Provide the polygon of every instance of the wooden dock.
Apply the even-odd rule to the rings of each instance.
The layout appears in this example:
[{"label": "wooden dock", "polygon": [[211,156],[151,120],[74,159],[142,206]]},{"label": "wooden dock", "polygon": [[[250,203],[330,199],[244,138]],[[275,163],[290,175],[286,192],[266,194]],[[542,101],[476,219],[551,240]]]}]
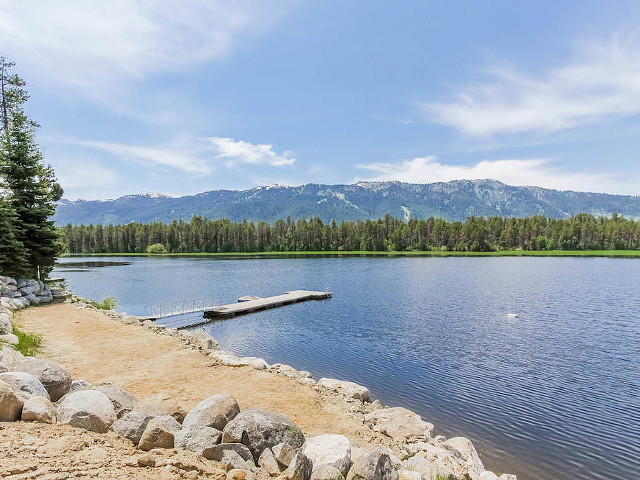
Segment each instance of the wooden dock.
[{"label": "wooden dock", "polygon": [[247,300],[243,299],[237,303],[219,306],[204,311],[203,317],[209,319],[224,318],[239,315],[304,301],[326,299],[331,297],[331,292],[323,292],[299,290],[295,290],[284,294],[270,297]]}]

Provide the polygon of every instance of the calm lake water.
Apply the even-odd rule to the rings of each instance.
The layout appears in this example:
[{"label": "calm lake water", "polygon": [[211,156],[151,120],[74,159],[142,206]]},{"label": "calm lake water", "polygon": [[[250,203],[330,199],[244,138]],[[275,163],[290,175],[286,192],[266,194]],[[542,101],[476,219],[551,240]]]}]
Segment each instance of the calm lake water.
[{"label": "calm lake water", "polygon": [[[267,296],[295,289],[321,290],[330,287],[333,299],[292,305],[210,324],[204,327],[218,340],[222,348],[311,371],[316,379],[325,376],[363,383],[385,404],[410,408],[434,424],[438,433],[471,437],[488,469],[516,473],[520,480],[545,479],[636,479],[640,471],[640,259],[580,258],[299,258],[295,259],[83,258],[62,258],[61,263],[89,261],[130,262],[101,268],[91,265],[56,269],[77,295],[97,299],[113,294],[119,301],[118,311],[146,315],[146,305],[210,297],[218,303],[231,303],[244,294]],[[506,318],[509,312],[517,313],[520,318]]]}]

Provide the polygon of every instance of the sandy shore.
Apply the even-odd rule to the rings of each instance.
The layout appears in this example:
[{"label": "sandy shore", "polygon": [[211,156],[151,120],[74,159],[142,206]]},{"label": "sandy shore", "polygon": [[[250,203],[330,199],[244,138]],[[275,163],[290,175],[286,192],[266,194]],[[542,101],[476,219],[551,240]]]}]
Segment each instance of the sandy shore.
[{"label": "sandy shore", "polygon": [[42,335],[43,347],[40,356],[51,360],[65,367],[74,379],[87,379],[90,383],[109,382],[122,387],[141,399],[160,393],[168,394],[187,411],[207,396],[224,392],[232,394],[243,408],[260,408],[284,414],[298,424],[305,434],[311,436],[326,433],[339,433],[345,435],[355,445],[362,448],[376,444],[389,444],[389,438],[373,431],[348,413],[340,397],[321,394],[309,386],[301,384],[293,379],[248,367],[232,367],[216,364],[213,360],[183,344],[175,337],[159,335],[137,326],[120,324],[99,311],[77,308],[69,304],[54,304],[25,310],[17,314],[24,329]]}]

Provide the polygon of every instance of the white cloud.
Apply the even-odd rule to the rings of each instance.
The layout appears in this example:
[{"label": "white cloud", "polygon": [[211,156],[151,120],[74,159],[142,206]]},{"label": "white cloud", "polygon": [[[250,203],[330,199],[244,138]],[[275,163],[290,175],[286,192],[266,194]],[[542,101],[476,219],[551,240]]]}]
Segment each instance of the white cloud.
[{"label": "white cloud", "polygon": [[382,181],[395,180],[413,183],[447,182],[453,180],[494,179],[510,185],[532,186],[532,185],[555,189],[640,195],[639,179],[630,178],[624,179],[617,175],[594,173],[577,173],[568,171],[553,165],[549,159],[514,159],[484,160],[472,165],[449,165],[438,162],[433,155],[397,163],[375,163],[357,166],[375,172],[371,180]]},{"label": "white cloud", "polygon": [[217,153],[216,158],[228,159],[227,166],[232,166],[238,163],[255,164],[261,164],[273,166],[281,166],[293,164],[296,160],[290,151],[284,151],[281,155],[273,151],[272,145],[258,144],[253,144],[249,142],[235,140],[230,138],[216,137],[208,137],[207,139]]},{"label": "white cloud", "polygon": [[49,80],[89,89],[112,88],[114,82],[121,84],[157,73],[179,71],[192,65],[219,58],[227,54],[240,35],[254,35],[265,31],[280,15],[286,2],[264,4],[256,0],[180,0],[108,0],[3,0],[0,4],[0,41],[4,54],[19,62],[21,68],[31,68]]},{"label": "white cloud", "polygon": [[63,160],[56,162],[56,175],[63,188],[80,189],[88,189],[115,184],[119,179],[118,175],[113,171],[96,162],[84,160]]},{"label": "white cloud", "polygon": [[546,133],[580,126],[610,118],[633,115],[640,112],[640,54],[637,41],[629,37],[624,42],[616,37],[608,42],[583,42],[575,59],[564,66],[546,71],[542,74],[531,75],[508,68],[489,68],[486,72],[493,79],[488,82],[470,86],[458,92],[456,101],[448,103],[419,103],[418,107],[422,115],[430,121],[450,126],[472,136],[485,136],[533,131]]}]

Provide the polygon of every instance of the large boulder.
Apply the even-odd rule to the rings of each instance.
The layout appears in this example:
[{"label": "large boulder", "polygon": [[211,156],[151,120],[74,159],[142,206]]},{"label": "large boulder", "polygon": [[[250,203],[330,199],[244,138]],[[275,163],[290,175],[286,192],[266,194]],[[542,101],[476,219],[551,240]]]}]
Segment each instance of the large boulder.
[{"label": "large boulder", "polygon": [[0,381],[0,422],[10,422],[19,420],[25,399],[25,396],[12,386],[4,382]]},{"label": "large boulder", "polygon": [[318,381],[318,386],[337,392],[347,397],[364,402],[371,402],[372,400],[369,390],[365,387],[356,383],[347,381],[343,381],[335,379],[323,378]]},{"label": "large boulder", "polygon": [[223,443],[216,446],[211,451],[209,460],[210,459],[221,463],[224,469],[228,471],[234,469],[250,469],[255,467],[255,464],[253,456],[250,450],[244,445],[240,443]]},{"label": "large boulder", "polygon": [[137,446],[149,422],[155,417],[161,415],[159,411],[151,407],[144,406],[126,413],[115,421],[111,426],[112,430],[119,435],[129,440]]},{"label": "large boulder", "polygon": [[50,423],[48,424],[56,423],[56,412],[55,408],[49,399],[42,396],[31,395],[24,403],[21,415],[21,421],[31,421],[43,423]]},{"label": "large boulder", "polygon": [[348,473],[347,480],[398,480],[398,472],[394,467],[388,452],[381,448],[376,447],[369,450],[356,459]]},{"label": "large boulder", "polygon": [[122,417],[126,413],[132,411],[139,401],[131,394],[125,390],[111,383],[102,383],[91,386],[91,389],[99,391],[106,395],[111,400],[118,418]]},{"label": "large boulder", "polygon": [[328,465],[323,465],[317,468],[314,468],[310,478],[310,480],[344,480],[344,476],[339,470],[332,466]]},{"label": "large boulder", "polygon": [[365,418],[372,423],[375,431],[378,431],[392,438],[399,443],[408,443],[412,442],[425,441],[429,439],[433,430],[433,425],[427,422],[423,421],[419,415],[405,408],[399,407],[377,409],[366,415]]},{"label": "large boulder", "polygon": [[214,428],[218,430],[223,430],[230,420],[236,417],[240,411],[239,405],[233,396],[224,393],[208,397],[196,405],[184,418],[183,427],[200,426],[205,426]]},{"label": "large boulder", "polygon": [[194,452],[206,458],[211,458],[213,450],[216,445],[220,443],[222,432],[214,428],[206,426],[191,426],[183,428],[175,434],[174,443],[175,448],[179,448]]},{"label": "large boulder", "polygon": [[107,396],[98,391],[92,390],[81,390],[67,395],[58,403],[56,410],[57,418],[60,423],[104,434],[117,419],[113,405]]},{"label": "large boulder", "polygon": [[147,451],[156,448],[173,448],[176,433],[181,430],[181,426],[171,415],[161,415],[149,421],[140,439],[138,446],[143,450]]},{"label": "large boulder", "polygon": [[307,438],[302,448],[302,452],[312,463],[312,470],[324,465],[330,465],[338,469],[343,475],[347,475],[348,471],[351,466],[351,446],[349,441],[345,436],[336,434],[326,434]]},{"label": "large boulder", "polygon": [[265,448],[270,448],[280,443],[285,443],[294,448],[300,448],[304,442],[305,438],[299,427],[292,421],[286,417],[272,412],[254,409],[249,409],[242,412],[227,424],[223,431],[222,443],[243,443],[248,447],[256,461]]},{"label": "large boulder", "polygon": [[69,392],[72,381],[70,376],[66,370],[60,366],[50,361],[43,359],[31,357],[24,357],[14,364],[11,371],[25,372],[29,373],[37,377],[49,394],[52,402],[56,402]]},{"label": "large boulder", "polygon": [[47,400],[51,400],[49,394],[40,381],[32,374],[25,372],[6,372],[4,373],[0,373],[0,381],[3,381],[11,385],[15,388],[29,395],[34,395],[46,398]]},{"label": "large boulder", "polygon": [[454,470],[455,469],[450,458],[446,454],[446,452],[433,452],[437,454],[430,456],[429,459],[418,455],[411,457],[402,462],[403,471],[409,471],[413,473],[418,473],[423,478],[431,479],[439,477],[444,478],[455,477]]}]

